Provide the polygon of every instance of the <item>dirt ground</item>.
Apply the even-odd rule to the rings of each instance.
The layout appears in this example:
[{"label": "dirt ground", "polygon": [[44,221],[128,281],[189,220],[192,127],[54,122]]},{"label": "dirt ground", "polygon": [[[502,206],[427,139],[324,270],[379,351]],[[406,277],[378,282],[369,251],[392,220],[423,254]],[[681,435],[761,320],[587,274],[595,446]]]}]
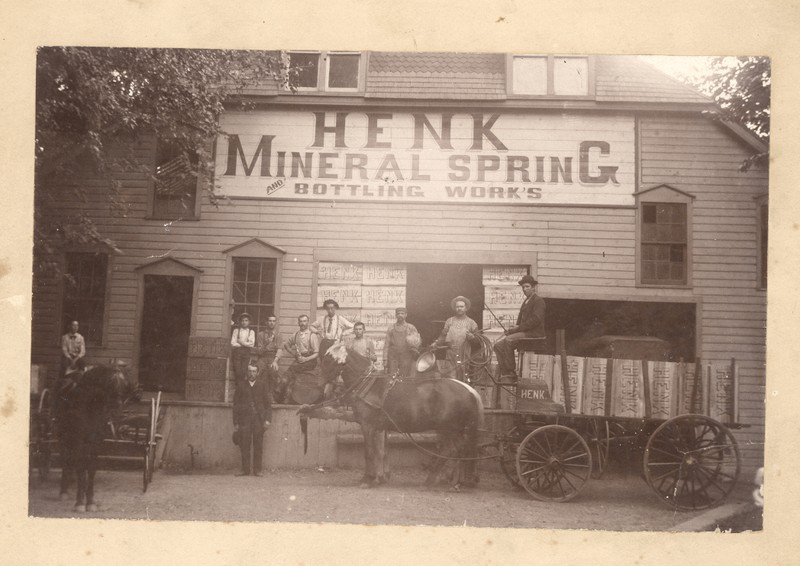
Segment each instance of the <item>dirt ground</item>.
[{"label": "dirt ground", "polygon": [[670,509],[654,495],[638,474],[612,470],[601,479],[589,481],[578,497],[567,503],[545,503],[531,499],[525,492],[514,489],[500,472],[482,472],[479,487],[452,493],[446,485],[425,489],[423,470],[394,470],[389,484],[373,489],[358,489],[359,470],[305,470],[268,470],[263,477],[235,477],[232,470],[180,473],[158,470],[147,492],[142,494],[141,474],[131,471],[98,471],[95,489],[100,509],[94,514],[78,514],[72,511],[74,500],[60,501],[58,495],[58,470],[54,470],[43,484],[34,475],[29,490],[29,515],[39,517],[88,517],[116,519],[236,521],[326,522],[363,524],[580,529],[627,531],[662,531],[693,518],[702,512],[677,512]]}]

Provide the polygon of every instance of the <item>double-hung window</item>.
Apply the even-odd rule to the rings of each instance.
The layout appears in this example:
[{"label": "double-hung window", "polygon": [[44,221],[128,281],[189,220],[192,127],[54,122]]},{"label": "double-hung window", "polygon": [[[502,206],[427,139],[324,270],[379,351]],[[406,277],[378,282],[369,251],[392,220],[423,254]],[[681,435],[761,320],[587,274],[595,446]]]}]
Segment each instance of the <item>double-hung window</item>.
[{"label": "double-hung window", "polygon": [[80,325],[80,332],[84,337],[87,345],[102,346],[106,294],[108,275],[108,255],[104,253],[80,252],[76,253],[67,253],[65,259],[64,286],[62,305],[62,330],[68,328],[71,321],[78,321]]},{"label": "double-hung window", "polygon": [[594,90],[591,79],[591,60],[585,56],[575,56],[511,55],[510,59],[509,72],[510,77],[509,86],[509,94],[527,96],[574,97],[584,97],[592,95]]},{"label": "double-hung window", "polygon": [[198,214],[198,182],[197,177],[198,157],[196,153],[186,151],[175,143],[168,140],[158,140],[152,202],[152,218],[173,220],[184,219],[196,219]]},{"label": "double-hung window", "polygon": [[289,64],[290,82],[298,91],[333,92],[355,92],[361,90],[363,66],[361,52],[348,52],[326,51],[318,52],[294,51],[289,53]]}]

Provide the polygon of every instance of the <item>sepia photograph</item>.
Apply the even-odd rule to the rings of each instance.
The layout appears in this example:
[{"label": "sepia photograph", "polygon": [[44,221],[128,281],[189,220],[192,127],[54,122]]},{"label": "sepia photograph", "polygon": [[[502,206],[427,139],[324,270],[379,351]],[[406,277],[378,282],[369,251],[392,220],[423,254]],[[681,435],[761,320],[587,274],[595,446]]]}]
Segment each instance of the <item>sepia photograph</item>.
[{"label": "sepia photograph", "polygon": [[304,50],[267,51],[41,46],[36,59],[36,157],[31,356],[29,507],[30,516],[223,521],[261,521],[656,531],[761,530],[764,427],[771,61],[766,57],[649,57],[630,55]]},{"label": "sepia photograph", "polygon": [[273,2],[75,0],[69,4],[35,1],[6,10],[0,52],[5,202],[0,270],[0,312],[8,337],[0,343],[0,442],[3,446],[0,542],[10,564],[364,564],[713,565],[794,563],[792,516],[797,506],[796,333],[797,230],[796,163],[797,2],[656,3],[496,0]]}]

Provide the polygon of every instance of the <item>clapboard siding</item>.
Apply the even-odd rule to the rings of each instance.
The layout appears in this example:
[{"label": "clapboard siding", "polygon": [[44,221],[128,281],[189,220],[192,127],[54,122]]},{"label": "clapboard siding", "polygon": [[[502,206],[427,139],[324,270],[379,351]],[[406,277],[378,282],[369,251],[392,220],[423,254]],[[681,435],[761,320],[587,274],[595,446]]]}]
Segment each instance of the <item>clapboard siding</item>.
[{"label": "clapboard siding", "polygon": [[722,361],[736,358],[740,380],[740,420],[751,426],[735,433],[742,449],[745,470],[750,474],[754,468],[763,465],[766,295],[756,289],[758,278],[757,245],[758,213],[754,198],[767,192],[767,173],[757,169],[744,173],[738,171],[739,163],[749,154],[739,143],[714,124],[699,118],[659,118],[641,118],[641,152],[640,173],[643,187],[665,183],[694,195],[692,224],[693,274],[694,294],[704,300],[699,330],[702,337],[700,356],[705,360]]},{"label": "clapboard siding", "polygon": [[[199,221],[146,220],[149,182],[143,173],[129,175],[121,193],[128,206],[125,217],[114,216],[102,197],[106,186],[94,183],[86,191],[87,202],[76,201],[69,191],[47,216],[49,222],[73,218],[85,211],[94,216],[103,233],[114,240],[124,253],[113,258],[104,346],[90,350],[89,361],[115,356],[132,361],[140,287],[136,268],[167,254],[201,269],[193,318],[196,335],[218,337],[227,326],[229,291],[226,249],[256,237],[285,250],[278,289],[279,326],[286,336],[296,328],[296,315],[309,312],[312,305],[314,254],[319,248],[382,251],[389,263],[394,249],[438,250],[444,263],[449,251],[523,252],[539,258],[535,268],[542,296],[556,298],[670,300],[698,303],[699,356],[706,362],[726,362],[736,357],[740,379],[740,416],[751,427],[736,432],[749,471],[763,462],[766,293],[758,289],[757,232],[759,225],[754,197],[767,193],[767,174],[762,171],[738,172],[738,165],[748,154],[739,141],[705,118],[673,117],[639,117],[639,190],[665,183],[693,195],[691,226],[692,287],[679,289],[636,286],[636,210],[632,207],[604,208],[555,206],[464,205],[402,203],[262,201],[229,199],[214,207],[204,198]],[[60,281],[52,279],[37,282],[34,296],[33,357],[36,363],[58,363]],[[141,156],[152,155],[154,146],[144,144]]]}]

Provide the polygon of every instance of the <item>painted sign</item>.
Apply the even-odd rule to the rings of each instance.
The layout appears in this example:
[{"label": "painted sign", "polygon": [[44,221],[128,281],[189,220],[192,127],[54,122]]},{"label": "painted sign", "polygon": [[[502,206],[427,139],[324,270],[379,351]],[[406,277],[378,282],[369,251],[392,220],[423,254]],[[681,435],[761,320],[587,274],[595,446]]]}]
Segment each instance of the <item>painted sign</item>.
[{"label": "painted sign", "polygon": [[[584,378],[584,365],[586,361],[584,358],[571,356],[567,356],[567,365],[568,385],[570,392],[570,408],[573,413],[582,413]],[[561,357],[558,355],[554,357],[554,373],[552,383],[552,397],[555,402],[566,406],[564,393],[563,380],[561,373]]]},{"label": "painted sign", "polygon": [[547,204],[634,205],[635,141],[634,117],[502,112],[469,113],[461,112],[376,112],[263,110],[256,112],[226,112],[221,118],[221,129],[227,133],[216,140],[215,176],[221,196],[267,199],[350,200],[381,202],[433,202],[526,205]]},{"label": "painted sign", "polygon": [[504,286],[488,286],[484,287],[484,298],[485,304],[490,306],[494,310],[501,309],[512,310],[516,309],[517,313],[525,298],[524,294],[520,286],[514,286],[506,285]]},{"label": "painted sign", "polygon": [[387,286],[373,287],[365,286],[361,288],[362,292],[362,305],[364,309],[377,309],[402,307],[406,305],[406,286]]},{"label": "painted sign", "polygon": [[317,307],[322,308],[324,301],[328,299],[333,299],[339,304],[340,308],[360,308],[362,303],[362,288],[360,284],[358,285],[318,285],[317,290]]},{"label": "painted sign", "polygon": [[606,391],[607,359],[603,358],[586,358],[584,364],[584,380],[582,410],[582,414],[602,416],[605,415]]},{"label": "painted sign", "polygon": [[487,266],[483,268],[482,282],[484,286],[503,285],[517,285],[520,278],[527,274],[527,268],[516,266]]},{"label": "painted sign", "polygon": [[386,264],[364,264],[362,282],[365,285],[406,285],[406,269],[405,265]]},{"label": "painted sign", "polygon": [[335,283],[354,284],[362,282],[362,264],[325,262],[319,262],[317,275],[319,283]]}]

